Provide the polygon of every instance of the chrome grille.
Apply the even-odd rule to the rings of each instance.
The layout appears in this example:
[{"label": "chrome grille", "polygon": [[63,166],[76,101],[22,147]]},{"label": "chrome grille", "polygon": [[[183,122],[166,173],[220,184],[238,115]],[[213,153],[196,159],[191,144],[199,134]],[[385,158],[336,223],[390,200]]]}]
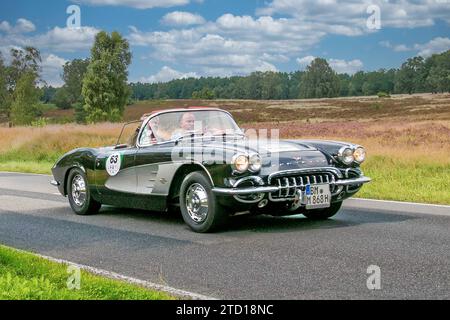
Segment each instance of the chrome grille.
[{"label": "chrome grille", "polygon": [[325,172],[321,173],[307,174],[302,174],[285,176],[277,177],[273,178],[269,181],[271,185],[279,187],[279,191],[270,194],[270,200],[275,201],[283,201],[290,200],[294,199],[296,194],[297,190],[305,191],[306,185],[323,184],[330,184],[330,190],[333,196],[338,191],[338,187],[334,183],[336,179],[333,173],[329,172]]}]

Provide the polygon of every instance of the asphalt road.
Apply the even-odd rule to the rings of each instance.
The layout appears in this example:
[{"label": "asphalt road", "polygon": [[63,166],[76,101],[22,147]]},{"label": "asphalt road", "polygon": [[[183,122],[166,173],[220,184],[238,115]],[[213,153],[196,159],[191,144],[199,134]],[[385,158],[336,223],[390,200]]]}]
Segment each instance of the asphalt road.
[{"label": "asphalt road", "polygon": [[[157,213],[106,207],[96,216],[82,217],[73,214],[65,198],[55,194],[58,190],[48,184],[50,176],[0,173],[0,243],[6,245],[111,271],[133,277],[218,298],[233,299],[415,299],[450,299],[450,216],[444,216],[373,209],[345,208],[334,219],[323,222],[311,222],[300,216],[275,218],[266,216],[239,216],[232,218],[228,230],[214,234],[197,234],[190,231],[180,217],[172,217]],[[367,269],[371,264],[381,268],[381,290],[367,289]]]}]

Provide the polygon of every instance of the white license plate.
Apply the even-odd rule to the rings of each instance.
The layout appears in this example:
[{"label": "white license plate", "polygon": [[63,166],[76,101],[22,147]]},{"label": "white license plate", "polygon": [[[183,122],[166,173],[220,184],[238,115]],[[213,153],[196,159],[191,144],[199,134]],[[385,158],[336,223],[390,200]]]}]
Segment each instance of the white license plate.
[{"label": "white license plate", "polygon": [[305,193],[306,205],[306,209],[312,209],[327,208],[331,206],[331,197],[330,186],[327,184],[320,184],[316,185],[307,185],[306,188]]}]

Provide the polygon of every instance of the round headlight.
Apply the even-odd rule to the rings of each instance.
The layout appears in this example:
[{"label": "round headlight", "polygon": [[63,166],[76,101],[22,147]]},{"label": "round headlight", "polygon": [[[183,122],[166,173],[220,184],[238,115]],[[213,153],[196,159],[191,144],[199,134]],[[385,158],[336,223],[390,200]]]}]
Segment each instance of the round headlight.
[{"label": "round headlight", "polygon": [[239,154],[241,155],[235,155],[232,160],[232,163],[233,169],[241,173],[246,172],[249,167],[249,160],[247,156],[245,155]]},{"label": "round headlight", "polygon": [[262,166],[262,162],[260,156],[257,154],[253,154],[255,155],[250,156],[249,163],[249,170],[256,172],[260,171],[260,170]]},{"label": "round headlight", "polygon": [[345,147],[347,148],[344,148],[340,151],[339,156],[340,160],[345,164],[348,165],[352,164],[354,160],[353,151],[351,148]]},{"label": "round headlight", "polygon": [[361,163],[365,161],[366,157],[366,152],[364,148],[363,147],[359,147],[354,151],[353,155],[356,162]]}]

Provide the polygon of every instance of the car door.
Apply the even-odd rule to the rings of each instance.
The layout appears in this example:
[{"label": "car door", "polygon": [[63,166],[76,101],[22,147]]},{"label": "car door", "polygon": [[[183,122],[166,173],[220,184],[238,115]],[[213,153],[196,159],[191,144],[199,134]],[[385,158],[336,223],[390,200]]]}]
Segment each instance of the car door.
[{"label": "car door", "polygon": [[[137,183],[136,178],[135,163],[136,153],[138,149],[136,142],[136,138],[140,128],[141,122],[138,121],[125,124],[115,147],[100,148],[95,161],[95,179],[98,193],[105,204],[118,205],[125,207],[135,207],[134,203],[136,192]],[[128,142],[120,145],[122,138]]]},{"label": "car door", "polygon": [[124,207],[133,207],[134,206],[132,202],[135,195],[137,186],[135,166],[135,161],[137,149],[136,147],[129,147],[127,148],[115,149],[113,148],[104,150],[104,152],[99,153],[96,159],[95,177],[96,179],[97,191],[105,203],[113,205],[120,205]]},{"label": "car door", "polygon": [[128,148],[107,150],[106,152],[99,154],[96,160],[96,183],[100,194],[110,193],[116,191],[116,192],[131,193],[136,193],[136,185],[135,160],[137,148],[135,147],[130,147]]}]

